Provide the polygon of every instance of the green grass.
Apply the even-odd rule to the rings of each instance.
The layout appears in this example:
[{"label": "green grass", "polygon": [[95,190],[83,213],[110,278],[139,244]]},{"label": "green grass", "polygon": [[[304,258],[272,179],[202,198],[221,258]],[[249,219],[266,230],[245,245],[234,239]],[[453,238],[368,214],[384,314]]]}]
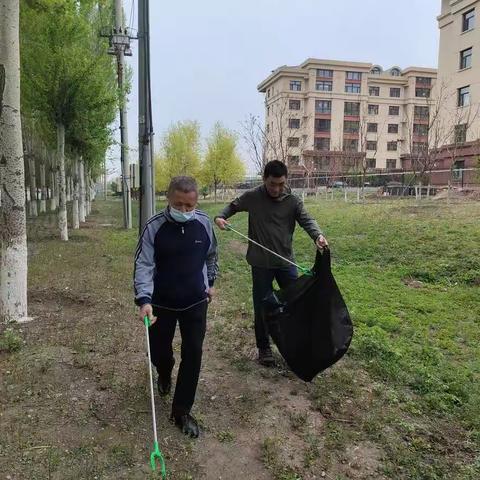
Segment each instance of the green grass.
[{"label": "green grass", "polygon": [[[471,202],[448,205],[440,202],[422,203],[417,207],[412,201],[387,201],[376,204],[356,204],[321,200],[306,205],[324,231],[331,245],[334,275],[348,305],[355,327],[355,334],[350,351],[344,360],[318,377],[309,390],[313,407],[326,418],[321,430],[313,435],[305,429],[306,417],[299,413],[288,418],[292,434],[304,437],[306,448],[303,454],[305,467],[328,469],[348,461],[346,448],[367,443],[375,445],[380,452],[380,471],[386,478],[416,480],[477,480],[480,475],[480,204]],[[126,232],[119,228],[120,201],[110,201],[100,207],[102,221],[115,223],[115,227],[103,230],[96,243],[82,230],[71,234],[78,255],[71,256],[72,247],[50,239],[36,244],[29,272],[32,287],[48,286],[52,271],[64,275],[59,267],[67,255],[69,268],[76,271],[75,281],[87,295],[102,291],[110,301],[134,312],[131,302],[131,271],[138,230]],[[216,319],[212,319],[210,334],[216,349],[229,361],[239,376],[249,375],[254,365],[248,355],[254,348],[250,270],[239,248],[244,241],[233,233],[216,231],[220,250],[220,275],[217,282]],[[288,465],[288,459],[280,458],[279,439],[274,436],[264,438],[261,455],[264,463],[281,480],[301,478],[302,473]],[[307,265],[313,264],[315,249],[309,237],[298,228],[293,242],[298,262]],[[114,463],[131,464],[132,456],[127,443],[118,443],[108,453]],[[75,362],[88,368],[89,351],[73,337],[72,346],[78,357]],[[220,442],[235,443],[235,432],[224,428],[215,435]],[[232,219],[237,229],[247,233],[247,215],[239,214]],[[9,353],[21,344],[21,339],[1,339]],[[213,217],[223,206],[205,202],[202,208]],[[107,346],[111,355],[118,355],[127,345],[119,343]],[[100,274],[92,278],[85,268],[93,259]],[[248,411],[262,399],[246,399]],[[278,377],[278,371],[260,370],[264,376]],[[51,365],[47,357],[38,368],[48,370]]]},{"label": "green grass", "polygon": [[[339,448],[347,442],[371,439],[386,447],[385,471],[393,478],[475,478],[480,475],[479,464],[473,453],[480,447],[480,205],[473,203],[451,206],[430,203],[417,206],[407,200],[364,205],[327,202],[307,205],[330,241],[334,274],[351,312],[355,327],[355,335],[347,360],[316,380],[316,396],[318,408],[329,404],[334,416],[342,412],[340,398],[345,395],[361,409],[363,404],[372,410],[348,413],[359,425],[353,428],[349,423],[332,424],[326,441]],[[232,246],[234,233],[217,233],[220,246],[221,279],[218,283],[219,296],[225,300],[224,310],[227,324],[216,328],[224,349],[235,359],[241,343],[252,332],[249,326],[251,310],[249,268]],[[298,262],[309,265],[313,262],[315,250],[309,237],[298,229],[293,240]],[[359,385],[353,383],[358,368],[365,372],[369,382],[377,389],[366,398]],[[247,232],[246,214],[240,214],[232,219],[239,231]],[[444,452],[450,440],[459,449],[457,462]],[[220,209],[205,204],[207,212],[213,215]],[[441,431],[440,440],[432,440],[437,429]]]}]

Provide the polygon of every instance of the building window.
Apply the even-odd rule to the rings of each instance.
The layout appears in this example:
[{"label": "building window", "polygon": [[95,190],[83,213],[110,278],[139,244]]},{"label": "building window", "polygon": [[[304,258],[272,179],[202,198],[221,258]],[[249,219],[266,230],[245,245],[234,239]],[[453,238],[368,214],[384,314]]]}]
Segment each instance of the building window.
[{"label": "building window", "polygon": [[362,76],[362,73],[360,72],[346,72],[346,79],[349,80],[361,80]]},{"label": "building window", "polygon": [[380,94],[380,87],[369,87],[369,95],[372,96],[379,96]]},{"label": "building window", "polygon": [[316,150],[325,151],[329,151],[330,149],[330,138],[316,138],[314,141],[314,149]]},{"label": "building window", "polygon": [[428,119],[429,117],[429,107],[421,106],[415,106],[414,109],[414,118],[419,119]]},{"label": "building window", "polygon": [[289,100],[289,109],[292,110],[300,110],[301,106],[301,101],[299,100]]},{"label": "building window", "polygon": [[387,150],[390,151],[397,151],[397,141],[390,141],[392,142],[387,142]]},{"label": "building window", "polygon": [[316,100],[315,103],[315,111],[318,113],[326,114],[330,114],[331,112],[331,106],[332,102],[331,101],[321,100]]},{"label": "building window", "polygon": [[467,132],[467,124],[458,124],[460,125],[455,125],[455,142],[456,144],[460,143],[464,143],[466,142]]},{"label": "building window", "polygon": [[463,69],[470,68],[472,64],[472,49],[471,47],[469,48],[464,50],[460,52],[460,69]]},{"label": "building window", "polygon": [[344,133],[358,133],[359,131],[359,122],[357,121],[350,121],[346,120],[345,122],[344,120]]},{"label": "building window", "polygon": [[266,127],[266,132],[269,133],[270,131],[270,124],[267,124]]},{"label": "building window", "polygon": [[412,147],[412,153],[418,154],[422,154],[428,151],[428,144],[425,142],[413,142]]},{"label": "building window", "polygon": [[427,98],[431,97],[430,96],[430,89],[428,88],[416,88],[415,93],[416,97]]},{"label": "building window", "polygon": [[375,66],[371,69],[370,73],[373,75],[380,75],[382,72],[382,68],[379,66]]},{"label": "building window", "polygon": [[379,111],[379,105],[368,104],[368,114],[371,115],[378,115]]},{"label": "building window", "polygon": [[300,127],[300,119],[291,119],[293,118],[289,119],[288,124],[289,128],[294,129],[299,129]]},{"label": "building window", "polygon": [[302,87],[302,82],[300,81],[290,81],[290,90],[293,91],[301,91]]},{"label": "building window", "polygon": [[270,106],[267,106],[267,116],[271,115],[270,114]]},{"label": "building window", "polygon": [[317,77],[324,78],[333,78],[333,70],[319,69],[317,69],[316,72]]},{"label": "building window", "polygon": [[396,169],[396,165],[397,161],[396,159],[387,159],[386,162],[386,168],[389,169]]},{"label": "building window", "polygon": [[315,119],[315,132],[330,132],[331,128],[331,120],[327,119]]},{"label": "building window", "polygon": [[393,68],[392,68],[390,72],[391,74],[391,76],[399,76],[401,75],[401,71],[397,68],[395,67]]},{"label": "building window", "polygon": [[356,102],[345,102],[344,111],[345,115],[352,116],[359,116],[360,114],[360,103]]},{"label": "building window", "polygon": [[271,89],[268,89],[267,92],[267,97],[270,98],[271,94]]},{"label": "building window", "polygon": [[299,145],[299,138],[297,137],[289,137],[287,142],[289,147],[298,147]]},{"label": "building window", "polygon": [[299,156],[290,155],[287,159],[288,161],[288,165],[291,166],[298,166],[299,164],[299,160],[300,160]]},{"label": "building window", "polygon": [[372,151],[376,151],[377,149],[377,142],[375,141],[367,141],[366,148],[367,150]]},{"label": "building window", "polygon": [[399,114],[400,107],[398,106],[389,106],[389,115],[392,116],[398,116]]},{"label": "building window", "polygon": [[475,18],[475,9],[471,9],[463,14],[462,28],[462,32],[465,32],[473,29],[474,28]]},{"label": "building window", "polygon": [[398,134],[399,128],[398,124],[388,124],[388,133],[394,134]]},{"label": "building window", "polygon": [[366,164],[367,168],[371,169],[375,169],[376,167],[376,159],[367,158],[366,160]]},{"label": "building window", "polygon": [[344,139],[343,144],[343,150],[346,151],[358,151],[358,140],[356,139]]},{"label": "building window", "polygon": [[458,90],[458,106],[466,106],[470,105],[470,86],[466,86],[459,89]]},{"label": "building window", "polygon": [[331,81],[319,81],[321,82],[316,82],[316,90],[319,91],[332,91],[333,87],[333,82]]},{"label": "building window", "polygon": [[431,86],[431,81],[432,81],[431,77],[416,77],[416,83],[419,85],[427,86]]},{"label": "building window", "polygon": [[428,134],[428,125],[422,124],[414,124],[413,127],[413,131],[414,135],[421,136],[427,136]]},{"label": "building window", "polygon": [[345,86],[345,92],[348,93],[361,93],[361,86],[360,84],[352,83],[346,83]]},{"label": "building window", "polygon": [[372,133],[377,133],[378,129],[378,124],[376,123],[368,123],[367,126],[367,132]]},{"label": "building window", "polygon": [[400,88],[390,88],[390,97],[400,98],[400,94],[401,94]]}]

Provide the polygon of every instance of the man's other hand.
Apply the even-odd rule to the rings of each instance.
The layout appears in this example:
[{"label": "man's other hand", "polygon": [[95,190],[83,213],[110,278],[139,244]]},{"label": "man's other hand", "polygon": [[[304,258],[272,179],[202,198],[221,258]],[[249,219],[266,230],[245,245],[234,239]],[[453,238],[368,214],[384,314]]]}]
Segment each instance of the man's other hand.
[{"label": "man's other hand", "polygon": [[151,325],[153,325],[157,319],[153,314],[153,309],[151,304],[144,304],[139,310],[139,317],[143,324],[144,320],[144,318],[146,315],[149,319]]},{"label": "man's other hand", "polygon": [[317,239],[315,243],[316,243],[316,247],[320,250],[322,250],[327,247],[328,247],[328,243],[326,239],[323,235],[320,235]]},{"label": "man's other hand", "polygon": [[215,289],[214,287],[210,287],[207,292],[208,299],[208,303],[211,303],[216,293]]}]

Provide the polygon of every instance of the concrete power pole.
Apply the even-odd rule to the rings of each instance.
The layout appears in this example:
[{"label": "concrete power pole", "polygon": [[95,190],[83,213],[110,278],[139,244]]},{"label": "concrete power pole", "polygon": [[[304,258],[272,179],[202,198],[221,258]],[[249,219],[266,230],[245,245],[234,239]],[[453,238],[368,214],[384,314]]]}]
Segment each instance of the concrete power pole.
[{"label": "concrete power pole", "polygon": [[149,0],[138,0],[138,29],[139,51],[139,154],[140,176],[140,213],[139,222],[140,232],[142,232],[144,225],[155,212],[154,180],[153,171],[153,135],[151,101],[150,74],[150,52],[149,29]]},{"label": "concrete power pole", "polygon": [[128,140],[127,108],[126,110],[127,99],[123,92],[125,81],[125,62],[124,60],[125,54],[132,55],[129,46],[130,39],[127,33],[124,25],[122,0],[115,0],[115,31],[123,36],[119,38],[120,42],[115,42],[115,35],[114,38],[114,43],[117,53],[118,79],[118,83],[121,96],[120,109],[121,154],[122,174],[122,182],[124,213],[124,227],[128,229],[132,228],[131,192],[130,183],[130,168],[129,163]]},{"label": "concrete power pole", "polygon": [[130,173],[128,143],[127,112],[127,98],[124,94],[125,76],[125,56],[131,56],[130,41],[131,38],[128,31],[124,25],[122,0],[115,0],[115,25],[114,30],[101,36],[109,36],[110,47],[108,53],[116,56],[117,61],[118,86],[120,94],[120,103],[119,107],[120,121],[120,131],[121,149],[122,189],[124,220],[124,227],[129,230],[132,226],[131,194],[130,181]]}]

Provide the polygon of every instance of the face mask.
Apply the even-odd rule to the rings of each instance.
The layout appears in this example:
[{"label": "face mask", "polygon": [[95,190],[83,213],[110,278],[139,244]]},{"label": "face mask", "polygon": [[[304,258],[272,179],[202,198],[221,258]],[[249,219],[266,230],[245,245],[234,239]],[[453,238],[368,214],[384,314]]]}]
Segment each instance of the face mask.
[{"label": "face mask", "polygon": [[188,221],[193,219],[195,216],[195,210],[188,212],[182,212],[170,206],[170,214],[175,221],[180,223],[184,223]]}]

